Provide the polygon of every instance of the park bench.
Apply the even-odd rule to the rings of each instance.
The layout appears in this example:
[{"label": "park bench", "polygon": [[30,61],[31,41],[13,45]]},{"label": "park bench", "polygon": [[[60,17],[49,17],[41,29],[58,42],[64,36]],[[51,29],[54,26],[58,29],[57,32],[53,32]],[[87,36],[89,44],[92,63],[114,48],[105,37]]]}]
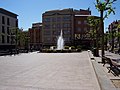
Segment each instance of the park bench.
[{"label": "park bench", "polygon": [[110,67],[107,67],[109,71],[108,72],[109,74],[112,70],[112,72],[115,76],[119,76],[120,74],[120,63],[119,61],[118,63],[119,59],[118,60],[116,59],[112,59],[104,56],[103,58],[104,60],[103,65],[104,67],[106,63],[110,65]]}]

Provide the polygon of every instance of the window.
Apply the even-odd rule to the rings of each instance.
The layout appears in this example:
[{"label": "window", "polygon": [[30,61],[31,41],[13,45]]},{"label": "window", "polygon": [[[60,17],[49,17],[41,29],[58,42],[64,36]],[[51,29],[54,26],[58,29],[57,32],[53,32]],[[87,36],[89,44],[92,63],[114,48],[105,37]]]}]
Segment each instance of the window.
[{"label": "window", "polygon": [[63,21],[70,21],[71,19],[71,17],[69,16],[64,16],[63,19]]},{"label": "window", "polygon": [[85,32],[87,32],[87,28],[85,26],[84,31]]},{"label": "window", "polygon": [[50,24],[46,24],[45,27],[45,29],[50,29],[50,27],[51,29]]},{"label": "window", "polygon": [[16,20],[16,27],[18,27],[18,20]]},{"label": "window", "polygon": [[87,24],[87,20],[84,20],[84,24]]},{"label": "window", "polygon": [[2,33],[5,33],[5,29],[3,25],[2,28]]},{"label": "window", "polygon": [[6,36],[2,35],[2,43],[5,43],[5,37]]},{"label": "window", "polygon": [[7,20],[7,25],[10,25],[10,21],[8,17]]},{"label": "window", "polygon": [[56,28],[56,24],[54,24],[53,23],[52,28]]},{"label": "window", "polygon": [[66,22],[64,25],[63,23],[63,27],[67,27],[67,26]]},{"label": "window", "polygon": [[10,42],[9,37],[8,35],[7,37],[7,43],[9,43]]},{"label": "window", "polygon": [[79,27],[78,26],[77,31],[81,31],[81,28]]},{"label": "window", "polygon": [[57,35],[58,34],[57,31],[53,31],[53,35]]},{"label": "window", "polygon": [[58,38],[54,37],[52,38],[55,43],[57,40],[57,39]]},{"label": "window", "polygon": [[52,20],[52,22],[56,22],[56,18],[53,17]]},{"label": "window", "polygon": [[61,17],[57,17],[57,21],[60,22],[61,21]]},{"label": "window", "polygon": [[51,32],[50,31],[46,31],[45,30],[44,35],[51,35]]},{"label": "window", "polygon": [[65,28],[69,28],[71,25],[68,23],[64,23],[63,26]]},{"label": "window", "polygon": [[70,35],[70,30],[64,30],[63,34],[64,33],[66,35]]},{"label": "window", "polygon": [[68,42],[69,40],[70,42],[70,37],[65,37],[64,40]]},{"label": "window", "polygon": [[78,24],[81,24],[81,21],[78,21]]},{"label": "window", "polygon": [[7,33],[9,36],[10,32],[9,27],[7,27]]},{"label": "window", "polygon": [[5,24],[5,18],[6,17],[2,16],[2,24]]},{"label": "window", "polygon": [[44,22],[50,22],[50,18],[44,18]]},{"label": "window", "polygon": [[60,24],[57,24],[57,29],[58,29],[62,26]]},{"label": "window", "polygon": [[47,42],[49,42],[51,39],[52,38],[46,37],[43,39]]}]

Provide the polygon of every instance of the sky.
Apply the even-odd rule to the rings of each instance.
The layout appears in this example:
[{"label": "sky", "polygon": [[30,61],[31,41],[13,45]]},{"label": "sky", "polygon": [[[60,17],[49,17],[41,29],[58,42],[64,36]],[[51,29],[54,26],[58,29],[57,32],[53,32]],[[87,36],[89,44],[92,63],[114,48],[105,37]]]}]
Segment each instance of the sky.
[{"label": "sky", "polygon": [[[27,29],[32,27],[32,23],[42,22],[42,13],[44,13],[46,11],[60,9],[71,8],[79,10],[80,9],[88,9],[90,6],[90,9],[92,13],[92,15],[99,16],[100,16],[98,11],[96,10],[95,5],[95,1],[97,0],[0,0],[0,8],[3,8],[14,13],[18,15],[19,27],[19,28],[23,28],[25,30],[29,30]],[[116,13],[115,15],[111,14],[108,19],[105,19],[105,26],[104,26],[105,28],[109,26],[108,25],[112,22],[116,20],[120,20],[120,0],[117,0],[113,5],[113,7],[116,7],[115,11]]]}]

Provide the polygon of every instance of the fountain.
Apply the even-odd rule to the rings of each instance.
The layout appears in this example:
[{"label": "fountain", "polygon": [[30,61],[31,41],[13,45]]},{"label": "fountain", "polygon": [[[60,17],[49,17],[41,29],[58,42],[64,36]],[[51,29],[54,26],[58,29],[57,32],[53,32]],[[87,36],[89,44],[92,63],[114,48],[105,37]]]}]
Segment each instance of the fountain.
[{"label": "fountain", "polygon": [[[42,52],[53,53],[67,53],[76,52],[80,52],[81,50],[81,48],[77,48],[77,50],[74,46],[72,47],[67,46],[69,47],[67,48],[66,49],[67,45],[64,50],[64,44],[63,33],[61,29],[61,31],[57,41],[57,49],[56,46],[51,46],[50,49],[43,49]],[[55,48],[56,48],[56,49],[55,50]]]},{"label": "fountain", "polygon": [[57,50],[60,50],[64,49],[64,43],[63,34],[62,29],[59,37],[58,36],[57,45]]}]

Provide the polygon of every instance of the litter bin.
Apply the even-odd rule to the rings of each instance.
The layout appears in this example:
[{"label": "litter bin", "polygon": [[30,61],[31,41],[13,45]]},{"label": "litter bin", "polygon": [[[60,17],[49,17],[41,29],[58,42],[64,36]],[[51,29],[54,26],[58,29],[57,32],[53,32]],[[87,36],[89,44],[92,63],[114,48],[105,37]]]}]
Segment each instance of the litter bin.
[{"label": "litter bin", "polygon": [[93,48],[93,55],[96,56],[97,56],[97,49],[95,48]]}]

